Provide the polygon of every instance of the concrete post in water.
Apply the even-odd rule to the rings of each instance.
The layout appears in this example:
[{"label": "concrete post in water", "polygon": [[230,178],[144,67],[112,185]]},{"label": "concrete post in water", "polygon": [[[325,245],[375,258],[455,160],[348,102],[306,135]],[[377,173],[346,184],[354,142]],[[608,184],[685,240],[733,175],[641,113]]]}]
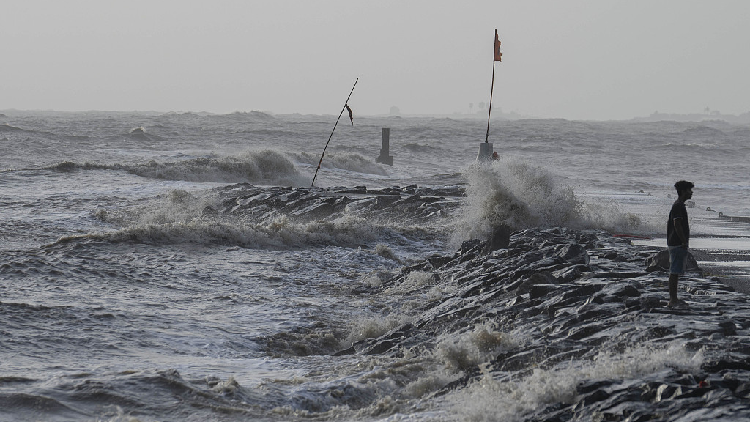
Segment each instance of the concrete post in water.
[{"label": "concrete post in water", "polygon": [[493,158],[493,144],[486,142],[484,143],[480,143],[480,147],[479,152],[477,157],[477,161],[491,161]]},{"label": "concrete post in water", "polygon": [[392,166],[393,164],[393,156],[389,155],[389,146],[390,128],[382,128],[382,146],[380,151],[380,155],[377,158],[375,162],[385,164]]}]

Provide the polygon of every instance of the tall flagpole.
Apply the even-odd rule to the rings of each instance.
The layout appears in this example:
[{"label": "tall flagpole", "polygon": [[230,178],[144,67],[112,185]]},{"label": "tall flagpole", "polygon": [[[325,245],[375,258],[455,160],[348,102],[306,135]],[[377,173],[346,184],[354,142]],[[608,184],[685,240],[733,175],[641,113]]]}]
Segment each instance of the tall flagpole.
[{"label": "tall flagpole", "polygon": [[491,91],[489,104],[488,117],[488,121],[486,135],[485,143],[488,143],[490,128],[491,111],[492,107],[492,100],[494,88],[495,70],[494,60],[493,59],[492,70],[492,74]]},{"label": "tall flagpole", "polygon": [[[358,81],[357,77],[353,86],[337,119],[335,123],[331,133],[326,143],[314,175],[312,180],[311,187],[313,187],[319,170],[321,166],[324,155],[328,145],[329,144],[340,118],[343,114],[344,110],[349,110],[349,114],[351,119],[352,114],[351,110],[348,105],[348,102],[355,88]],[[353,124],[353,118],[352,120],[352,126]]]}]

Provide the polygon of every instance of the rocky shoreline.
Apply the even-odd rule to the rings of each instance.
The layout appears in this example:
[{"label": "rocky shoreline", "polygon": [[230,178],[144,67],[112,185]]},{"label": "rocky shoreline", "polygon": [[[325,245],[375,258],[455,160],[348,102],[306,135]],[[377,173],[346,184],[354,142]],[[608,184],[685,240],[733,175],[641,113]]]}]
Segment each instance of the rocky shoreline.
[{"label": "rocky shoreline", "polygon": [[[448,361],[454,375],[449,382],[435,382],[421,397],[440,406],[463,396],[466,403],[483,403],[479,409],[458,412],[472,420],[570,421],[665,421],[750,420],[750,303],[746,294],[735,290],[725,278],[705,274],[691,256],[689,270],[679,283],[679,296],[689,304],[689,309],[668,309],[667,256],[664,248],[634,245],[627,236],[617,236],[603,231],[560,228],[515,230],[499,226],[489,240],[467,240],[453,255],[433,255],[388,276],[379,275],[379,283],[364,283],[348,292],[354,297],[383,305],[384,318],[408,303],[407,317],[388,332],[341,346],[345,329],[331,320],[332,336],[314,336],[319,327],[257,340],[269,350],[284,350],[299,357],[314,354],[377,356],[398,360],[422,356],[427,361]],[[422,221],[446,218],[458,209],[465,194],[462,188],[427,189],[412,186],[373,190],[364,187],[320,189],[266,188],[239,183],[220,190],[221,207],[204,211],[246,215],[262,219],[280,213],[299,220],[334,219],[355,208],[364,217]],[[468,339],[475,351],[466,350],[466,341],[449,339]],[[298,350],[285,344],[301,344]]]},{"label": "rocky shoreline", "polygon": [[265,219],[277,214],[283,214],[301,221],[322,219],[329,220],[339,217],[350,207],[356,208],[360,214],[370,217],[397,216],[401,219],[411,219],[423,221],[430,218],[445,216],[461,204],[457,200],[465,196],[464,188],[457,186],[438,188],[420,187],[416,185],[378,189],[369,189],[364,186],[325,188],[261,187],[246,183],[241,183],[218,189],[222,204],[220,210],[208,209],[203,212],[218,212],[250,216],[255,219]]},{"label": "rocky shoreline", "polygon": [[[499,230],[491,241],[467,241],[453,256],[432,256],[419,263],[402,269],[401,273],[377,287],[363,289],[359,294],[378,296],[405,282],[414,271],[429,274],[433,284],[450,293],[432,298],[419,309],[415,318],[379,337],[359,341],[336,355],[355,354],[400,357],[408,350],[410,354],[433,354],[441,337],[469,332],[488,322],[518,341],[510,342],[489,334],[477,345],[489,356],[485,361],[466,360],[461,364],[462,378],[434,391],[433,398],[485,384],[483,391],[528,378],[540,371],[559,372],[573,365],[584,366],[602,361],[602,356],[620,356],[618,370],[577,372],[567,392],[542,397],[525,407],[511,401],[504,405],[503,390],[497,390],[498,413],[510,406],[521,406],[512,411],[516,420],[541,421],[597,420],[602,421],[664,421],[747,420],[750,416],[750,307],[747,296],[724,284],[720,278],[704,276],[695,264],[680,281],[680,296],[691,308],[679,310],[667,308],[667,274],[659,260],[660,248],[632,245],[630,240],[600,231],[581,231],[557,228],[516,231]],[[638,354],[663,352],[662,365],[643,365]]]}]

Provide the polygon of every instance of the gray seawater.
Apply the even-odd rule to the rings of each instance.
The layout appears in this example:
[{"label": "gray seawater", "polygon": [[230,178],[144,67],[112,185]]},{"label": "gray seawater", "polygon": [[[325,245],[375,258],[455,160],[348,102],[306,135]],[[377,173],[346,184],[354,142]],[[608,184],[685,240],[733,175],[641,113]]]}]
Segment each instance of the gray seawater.
[{"label": "gray seawater", "polygon": [[[375,337],[408,320],[424,296],[441,293],[426,287],[423,296],[395,291],[384,301],[361,294],[360,287],[378,285],[411,263],[435,253],[452,253],[464,239],[487,236],[497,222],[510,222],[517,227],[570,225],[652,237],[658,245],[673,194],[671,185],[680,178],[695,181],[694,206],[689,209],[696,247],[719,259],[740,282],[746,279],[750,225],[718,216],[750,216],[750,127],[711,121],[697,123],[583,122],[559,120],[494,121],[491,139],[503,159],[482,168],[473,163],[486,122],[471,119],[368,117],[339,122],[312,191],[327,194],[325,188],[365,186],[369,189],[413,186],[467,193],[443,196],[434,213],[400,207],[374,213],[352,206],[327,214],[317,201],[299,205],[297,215],[278,212],[271,201],[282,187],[308,188],[336,116],[270,115],[254,112],[225,115],[134,113],[65,113],[5,111],[0,126],[0,420],[184,421],[189,420],[463,420],[463,407],[430,393],[461,375],[437,357],[332,356],[358,340]],[[376,164],[382,127],[390,127],[394,167]],[[248,205],[226,211],[227,201]]]}]

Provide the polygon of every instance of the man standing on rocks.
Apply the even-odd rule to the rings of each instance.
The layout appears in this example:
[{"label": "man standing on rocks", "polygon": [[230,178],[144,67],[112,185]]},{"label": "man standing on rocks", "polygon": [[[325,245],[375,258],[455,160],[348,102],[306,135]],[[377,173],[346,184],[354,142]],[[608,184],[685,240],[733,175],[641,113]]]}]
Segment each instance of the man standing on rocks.
[{"label": "man standing on rocks", "polygon": [[685,272],[687,262],[688,250],[688,246],[690,233],[686,208],[685,201],[692,197],[692,189],[695,185],[691,182],[681,180],[674,185],[678,195],[677,199],[674,203],[669,214],[667,229],[667,238],[670,260],[669,291],[670,298],[668,306],[672,308],[686,308],[687,304],[683,301],[678,299],[677,294],[677,289],[679,276]]}]

